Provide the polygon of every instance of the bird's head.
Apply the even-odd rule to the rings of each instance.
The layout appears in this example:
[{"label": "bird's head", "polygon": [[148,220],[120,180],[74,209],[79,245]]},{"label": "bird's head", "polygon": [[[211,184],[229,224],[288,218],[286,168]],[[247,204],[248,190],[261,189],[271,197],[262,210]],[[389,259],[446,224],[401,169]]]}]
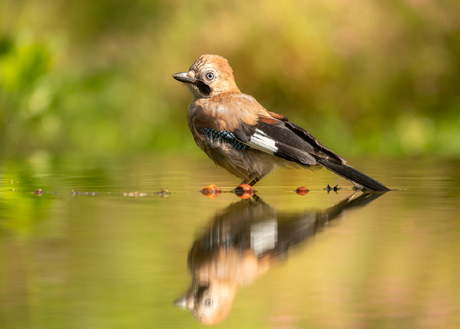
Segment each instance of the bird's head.
[{"label": "bird's head", "polygon": [[228,281],[215,280],[205,283],[201,282],[192,284],[191,289],[183,296],[174,302],[175,305],[182,308],[189,309],[194,317],[200,322],[207,325],[220,323],[225,320],[231,309],[237,286],[236,284]]},{"label": "bird's head", "polygon": [[212,97],[223,93],[232,92],[240,92],[235,82],[232,69],[226,59],[217,55],[202,55],[193,63],[188,72],[176,73],[172,77],[181,82],[186,83],[190,91],[195,99]]}]

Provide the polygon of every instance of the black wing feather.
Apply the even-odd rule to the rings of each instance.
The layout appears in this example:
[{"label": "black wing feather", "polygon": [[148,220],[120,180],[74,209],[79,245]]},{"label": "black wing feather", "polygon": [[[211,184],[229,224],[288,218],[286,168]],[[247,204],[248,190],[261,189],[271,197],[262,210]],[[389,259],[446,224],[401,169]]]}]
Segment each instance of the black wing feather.
[{"label": "black wing feather", "polygon": [[253,134],[254,134],[257,127],[258,126],[254,125],[243,124],[238,128],[234,130],[234,134],[240,141],[244,143],[249,142],[250,139]]},{"label": "black wing feather", "polygon": [[288,121],[276,121],[276,123],[268,123],[263,120],[259,120],[257,124],[253,126],[247,125],[240,130],[247,142],[256,131],[257,128],[269,138],[275,141],[278,151],[273,155],[305,165],[312,165],[316,164],[315,159],[324,158],[340,164],[346,163],[345,159],[339,156],[323,145],[314,137],[302,128]]},{"label": "black wing feather", "polygon": [[290,130],[303,139],[303,140],[311,145],[315,151],[315,155],[322,158],[326,158],[331,161],[343,164],[347,161],[342,157],[333,152],[332,150],[326,147],[321,143],[312,135],[304,129],[297,125],[291,122],[286,122],[285,125],[290,128]]}]

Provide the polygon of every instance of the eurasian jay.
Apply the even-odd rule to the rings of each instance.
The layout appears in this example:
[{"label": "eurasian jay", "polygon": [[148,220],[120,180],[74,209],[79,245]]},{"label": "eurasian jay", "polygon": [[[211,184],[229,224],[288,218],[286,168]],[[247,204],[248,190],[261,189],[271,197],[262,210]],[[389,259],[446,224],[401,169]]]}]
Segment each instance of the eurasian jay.
[{"label": "eurasian jay", "polygon": [[193,64],[188,72],[173,74],[175,79],[186,84],[193,96],[192,102],[188,108],[188,125],[198,146],[218,165],[243,180],[242,184],[254,185],[266,175],[279,167],[306,167],[321,166],[350,181],[360,190],[375,191],[389,191],[386,186],[348,165],[345,159],[323,145],[307,131],[290,121],[282,115],[268,111],[251,96],[240,92],[235,82],[232,69],[226,59],[217,55],[202,55]]},{"label": "eurasian jay", "polygon": [[251,284],[274,266],[286,259],[293,248],[303,244],[320,231],[332,221],[341,218],[342,212],[364,207],[384,194],[380,193],[364,193],[358,196],[351,195],[332,207],[323,210],[311,209],[306,209],[299,213],[283,212],[271,207],[256,196],[251,199],[235,203],[220,211],[210,223],[208,230],[194,242],[189,252],[187,264],[192,276],[192,284],[186,293],[175,301],[174,305],[190,310],[195,318],[203,324],[215,324],[224,321],[231,309],[237,291],[239,287]]}]

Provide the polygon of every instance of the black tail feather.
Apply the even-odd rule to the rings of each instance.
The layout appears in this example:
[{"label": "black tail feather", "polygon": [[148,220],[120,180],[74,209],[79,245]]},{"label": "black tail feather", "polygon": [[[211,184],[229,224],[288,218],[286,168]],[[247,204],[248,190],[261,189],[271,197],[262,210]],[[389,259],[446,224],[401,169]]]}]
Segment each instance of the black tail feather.
[{"label": "black tail feather", "polygon": [[350,181],[354,184],[360,189],[371,191],[389,191],[391,190],[376,180],[368,176],[361,172],[346,164],[340,164],[336,162],[330,161],[326,159],[317,159],[317,162],[327,169],[344,178]]}]

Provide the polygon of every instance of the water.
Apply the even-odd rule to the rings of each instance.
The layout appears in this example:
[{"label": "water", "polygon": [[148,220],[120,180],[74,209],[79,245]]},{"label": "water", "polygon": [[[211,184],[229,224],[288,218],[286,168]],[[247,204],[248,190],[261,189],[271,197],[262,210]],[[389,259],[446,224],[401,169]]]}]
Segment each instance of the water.
[{"label": "water", "polygon": [[[0,328],[196,328],[204,326],[189,312],[174,306],[172,302],[189,293],[189,303],[201,304],[204,315],[196,315],[204,322],[222,321],[220,327],[277,328],[460,328],[460,263],[460,184],[459,161],[413,159],[407,160],[350,160],[351,164],[389,186],[401,190],[379,195],[355,194],[347,182],[326,171],[279,170],[256,185],[257,197],[243,201],[229,191],[240,182],[205,159],[148,156],[113,159],[55,158],[41,152],[28,157],[4,160],[0,165]],[[213,200],[197,192],[212,183],[225,191]],[[297,195],[293,190],[303,185],[311,190],[305,196]],[[336,193],[323,191],[327,184],[344,187]],[[212,314],[217,307],[221,310],[218,316]],[[186,260],[192,249],[189,265]]]}]

